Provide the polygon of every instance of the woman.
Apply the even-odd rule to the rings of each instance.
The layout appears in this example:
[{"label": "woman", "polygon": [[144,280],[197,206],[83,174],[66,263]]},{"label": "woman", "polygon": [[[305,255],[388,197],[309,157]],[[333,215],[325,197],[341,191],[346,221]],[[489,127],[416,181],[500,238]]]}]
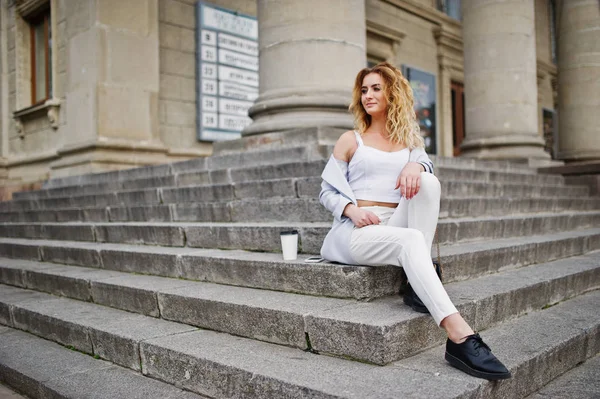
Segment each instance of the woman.
[{"label": "woman", "polygon": [[433,173],[433,165],[423,148],[423,140],[419,133],[413,108],[414,102],[411,86],[397,68],[385,62],[359,72],[355,81],[350,109],[354,114],[357,130],[345,132],[338,140],[322,175],[323,180],[320,201],[334,216],[333,226],[324,241],[320,255],[327,260],[349,264],[402,266],[414,291],[413,297],[406,297],[405,302],[412,305],[421,300],[438,325],[445,329],[448,336],[445,359],[452,365],[474,376],[491,380],[510,378],[511,374],[456,310],[434,270],[430,254],[439,213],[440,185]]}]

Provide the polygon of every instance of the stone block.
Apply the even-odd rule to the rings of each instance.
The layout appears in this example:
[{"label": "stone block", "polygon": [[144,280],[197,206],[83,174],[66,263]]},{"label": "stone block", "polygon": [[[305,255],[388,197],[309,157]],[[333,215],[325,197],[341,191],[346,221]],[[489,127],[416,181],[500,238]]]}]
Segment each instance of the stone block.
[{"label": "stone block", "polygon": [[[127,31],[109,30],[106,34],[109,62],[108,70],[110,74],[110,83],[150,91],[158,92],[159,88],[159,48],[156,42],[157,34],[143,35],[142,36],[131,34],[129,28]],[[134,19],[137,21],[143,21],[143,17],[138,16]],[[130,57],[134,52],[137,57]],[[145,20],[146,26],[149,21]],[[148,0],[143,0],[146,4]]]},{"label": "stone block", "polygon": [[34,239],[42,237],[42,225],[28,224],[23,224],[19,225],[0,225],[0,237],[26,238]]},{"label": "stone block", "polygon": [[165,23],[161,21],[159,28],[159,41],[161,49],[166,48],[173,50],[181,50],[181,32],[182,28],[171,24]]},{"label": "stone block", "polygon": [[55,214],[54,222],[68,222],[77,221],[81,220],[81,221],[85,220],[83,213],[83,210],[79,209],[58,209],[52,214]]},{"label": "stone block", "polygon": [[66,19],[69,21],[67,33],[69,39],[73,38],[76,35],[89,29],[92,24],[92,4],[84,0],[76,0],[71,2],[68,7],[64,7],[64,11],[66,14]]},{"label": "stone block", "polygon": [[145,189],[153,187],[159,188],[160,187],[171,186],[175,186],[175,177],[171,175],[172,176],[151,177],[132,180],[125,181],[121,183],[119,188],[125,190],[137,190]]},{"label": "stone block", "polygon": [[300,178],[296,179],[296,188],[299,198],[305,197],[310,198],[318,198],[321,189],[321,185],[322,179],[319,177],[308,177],[306,178]]},{"label": "stone block", "polygon": [[[151,125],[152,117],[151,96],[148,88],[144,87],[136,87],[110,86],[102,84],[97,87],[98,109],[98,135],[104,137],[113,137],[121,139],[138,140],[148,140],[152,139],[153,126]],[[157,73],[155,85],[158,91],[158,75]],[[127,79],[124,75],[121,79]]]},{"label": "stone block", "polygon": [[117,198],[117,202],[111,205],[131,206],[148,205],[158,204],[161,202],[160,198],[159,189],[148,189],[150,190],[136,191],[132,191],[120,192],[116,193]]},{"label": "stone block", "polygon": [[160,63],[160,72],[170,74],[182,76],[190,78],[194,78],[195,74],[195,58],[194,54],[165,48],[162,48],[159,53]]},{"label": "stone block", "polygon": [[195,29],[195,11],[193,5],[190,5],[175,1],[160,1],[160,20],[166,22],[192,29]]},{"label": "stone block", "polygon": [[230,200],[234,198],[234,190],[232,185],[208,185],[206,186],[197,186],[173,188],[166,188],[162,190],[162,198],[164,202],[170,204],[172,203],[177,204],[189,202],[195,203],[202,202],[222,202]]},{"label": "stone block", "polygon": [[164,289],[185,286],[194,283],[176,279],[168,279],[149,276],[133,276],[124,274],[119,276],[95,281],[91,281],[91,288],[94,302],[107,306],[155,317],[160,317],[160,312],[157,299],[157,292]]},{"label": "stone block", "polygon": [[[122,2],[118,0],[107,0],[97,4],[98,22],[105,25],[111,29],[123,31],[132,31],[141,36],[147,36],[150,32],[150,23],[149,18],[151,6],[147,0],[134,0],[126,2]],[[132,59],[129,56],[125,58]]]},{"label": "stone block", "polygon": [[[47,311],[51,308],[56,308],[55,300],[43,300],[43,305],[34,306],[28,304],[29,308],[21,307],[13,307],[12,312],[14,327],[58,343],[65,346],[70,346],[78,350],[89,354],[93,354],[93,348],[87,328],[78,324],[58,317],[54,314],[51,316],[38,310],[43,308]],[[60,302],[58,306],[63,306]]]},{"label": "stone block", "polygon": [[236,199],[262,198],[285,197],[297,197],[295,183],[294,179],[278,179],[276,180],[249,182],[234,183],[234,195]]},{"label": "stone block", "polygon": [[88,248],[67,247],[55,246],[40,246],[41,260],[48,262],[63,264],[97,268],[101,267],[99,250]]},{"label": "stone block", "polygon": [[39,210],[41,211],[36,211],[18,212],[18,221],[25,222],[55,222],[59,221],[60,210],[54,211],[47,211]]},{"label": "stone block", "polygon": [[186,78],[181,78],[181,86],[180,99],[195,104],[196,98],[196,83],[194,79]]},{"label": "stone block", "polygon": [[181,173],[190,172],[198,173],[207,169],[208,161],[211,158],[205,157],[196,158],[184,161],[172,163],[171,166],[172,172],[177,174]]},{"label": "stone block", "polygon": [[299,230],[300,236],[299,249],[302,253],[311,254],[319,254],[324,239],[330,228],[330,225],[319,227],[301,227]]},{"label": "stone block", "polygon": [[[265,304],[263,308],[257,304],[247,303],[257,298],[250,297],[242,298],[247,291],[236,287],[227,287],[216,285],[203,284],[200,288],[192,286],[168,290],[158,293],[158,300],[161,311],[161,316],[165,319],[209,329],[302,348],[306,348],[306,341],[304,331],[304,322],[302,316],[297,313],[281,311],[275,308],[271,308]],[[282,296],[274,293],[265,293],[267,297],[277,297]],[[273,303],[277,308],[280,304],[285,307],[284,302]],[[221,294],[226,290],[230,290],[229,294]]]},{"label": "stone block", "polygon": [[[160,90],[159,94],[161,99],[180,100],[181,98],[181,86],[182,78],[177,76],[160,73]],[[166,117],[160,119],[166,123]]]},{"label": "stone block", "polygon": [[171,211],[168,205],[153,205],[151,206],[116,207],[108,207],[109,219],[112,222],[137,221],[152,222],[168,222],[173,220]]},{"label": "stone block", "polygon": [[313,161],[311,162],[297,162],[274,165],[265,165],[256,167],[241,169],[232,169],[230,173],[233,182],[240,182],[261,180],[268,179],[276,179],[297,177],[320,176],[325,166],[325,161]]},{"label": "stone block", "polygon": [[0,283],[20,287],[25,287],[25,281],[24,274],[22,270],[16,267],[12,267],[2,263],[0,263]]},{"label": "stone block", "polygon": [[177,260],[177,255],[166,253],[155,253],[154,251],[146,250],[136,251],[103,249],[99,252],[102,260],[102,266],[104,269],[155,275],[169,277],[177,277],[181,275]]},{"label": "stone block", "polygon": [[214,170],[210,171],[210,182],[213,184],[228,184],[233,182],[233,181],[230,175],[230,169],[227,169],[223,170]]},{"label": "stone block", "polygon": [[51,225],[47,224],[41,226],[41,234],[39,238],[59,240],[76,241],[88,241],[93,242],[95,239],[93,228],[91,225]]},{"label": "stone block", "polygon": [[171,385],[153,379],[147,378],[137,373],[122,368],[117,365],[96,370],[88,370],[65,377],[53,379],[45,383],[45,389],[52,392],[58,392],[65,397],[77,397],[82,394],[89,398],[100,399],[127,398],[135,399],[152,398],[187,399],[202,399],[199,395],[181,390]]},{"label": "stone block", "polygon": [[[195,328],[139,315],[133,315],[129,313],[110,309],[106,309],[101,312],[103,319],[101,323],[95,320],[90,320],[89,324],[91,341],[92,340],[95,354],[114,363],[137,371],[141,370],[140,364],[139,343],[144,340],[156,337],[186,332],[195,330]],[[85,318],[81,321],[86,323]]]},{"label": "stone block", "polygon": [[187,28],[182,28],[180,32],[180,49],[185,52],[189,52],[191,53],[195,52],[195,30]]},{"label": "stone block", "polygon": [[234,201],[230,203],[231,211],[231,221],[236,222],[275,222],[285,220],[288,222],[324,222],[332,219],[331,213],[324,208],[318,201],[318,199],[296,199],[283,198],[277,199],[260,200],[260,202],[252,201]]},{"label": "stone block", "polygon": [[102,242],[137,244],[150,245],[173,246],[185,246],[185,241],[184,230],[176,226],[152,225],[118,225],[107,224],[95,226],[97,241]]},{"label": "stone block", "polygon": [[187,246],[192,247],[207,248],[240,249],[276,252],[281,252],[280,232],[286,230],[291,230],[293,227],[279,226],[275,227],[271,226],[267,227],[245,226],[247,227],[212,225],[214,226],[191,226],[185,228],[185,233],[187,240]]},{"label": "stone block", "polygon": [[44,387],[49,381],[67,376],[71,378],[85,370],[89,372],[110,366],[109,363],[93,359],[89,356],[73,351],[68,350],[55,343],[35,337],[27,333],[15,330],[9,330],[3,334],[0,346],[0,372],[3,382],[18,391],[30,397],[52,397],[50,396],[42,396],[42,392],[49,389]]},{"label": "stone block", "polygon": [[38,271],[34,270],[24,270],[24,278],[27,288],[45,292],[60,296],[86,301],[90,301],[92,296],[89,282],[89,278],[76,276],[67,269],[63,268],[58,268],[54,269]]},{"label": "stone block", "polygon": [[166,123],[170,125],[179,126],[195,126],[195,116],[196,105],[193,103],[178,101],[163,100],[162,105],[163,103],[165,107]]},{"label": "stone block", "polygon": [[193,203],[181,204],[177,203],[172,205],[173,215],[173,221],[182,222],[227,222],[231,221],[230,209],[227,204],[212,203],[202,204],[191,204]]},{"label": "stone block", "polygon": [[206,185],[211,183],[210,176],[210,172],[206,171],[196,171],[192,172],[181,172],[176,175],[176,185],[182,187],[180,186],[199,185]]},{"label": "stone block", "polygon": [[12,243],[0,243],[0,256],[10,258],[28,260],[32,260],[36,261],[41,260],[41,257],[37,246],[33,245],[18,244]]}]

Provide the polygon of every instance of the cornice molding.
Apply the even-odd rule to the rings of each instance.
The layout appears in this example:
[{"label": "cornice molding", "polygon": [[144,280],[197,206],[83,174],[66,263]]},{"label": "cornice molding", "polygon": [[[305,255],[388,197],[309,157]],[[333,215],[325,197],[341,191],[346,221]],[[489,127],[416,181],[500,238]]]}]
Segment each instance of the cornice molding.
[{"label": "cornice molding", "polygon": [[15,3],[17,12],[24,18],[28,18],[35,17],[39,13],[45,10],[50,7],[50,0],[16,0]]}]

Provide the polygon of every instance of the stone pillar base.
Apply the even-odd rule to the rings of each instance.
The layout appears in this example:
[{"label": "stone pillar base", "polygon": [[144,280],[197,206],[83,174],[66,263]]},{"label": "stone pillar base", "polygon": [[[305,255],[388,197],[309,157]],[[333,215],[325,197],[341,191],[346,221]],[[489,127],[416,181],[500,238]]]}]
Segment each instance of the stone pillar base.
[{"label": "stone pillar base", "polygon": [[539,137],[526,134],[521,135],[515,134],[508,135],[487,137],[480,137],[473,139],[466,138],[461,145],[461,156],[484,159],[535,159],[550,160],[552,156],[543,150],[544,146],[543,140]]},{"label": "stone pillar base", "polygon": [[306,96],[299,92],[280,93],[276,96],[263,96],[249,109],[249,115],[255,122],[243,130],[243,136],[248,136],[271,132],[278,132],[305,127],[331,126],[348,130],[353,127],[353,120],[348,110],[349,101],[352,95],[350,91],[346,93],[337,93],[325,92],[320,95]]}]

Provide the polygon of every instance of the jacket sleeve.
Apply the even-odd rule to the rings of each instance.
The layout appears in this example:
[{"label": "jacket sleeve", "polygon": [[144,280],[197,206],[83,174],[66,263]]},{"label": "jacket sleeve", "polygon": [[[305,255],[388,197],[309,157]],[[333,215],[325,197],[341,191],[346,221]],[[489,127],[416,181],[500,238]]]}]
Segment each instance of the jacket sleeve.
[{"label": "jacket sleeve", "polygon": [[416,148],[411,151],[410,160],[412,162],[416,162],[420,164],[424,167],[425,171],[434,174],[434,167],[433,163],[423,148]]},{"label": "jacket sleeve", "polygon": [[335,188],[325,181],[323,181],[321,185],[321,191],[319,195],[319,199],[321,204],[327,209],[331,212],[336,220],[341,221],[343,217],[343,212],[346,206],[352,202],[350,199],[338,192]]},{"label": "jacket sleeve", "polygon": [[[328,183],[327,181],[323,180],[321,186],[321,190],[319,196],[320,203],[328,210],[331,212],[336,220],[342,221],[344,208],[353,201],[338,191],[335,187]],[[332,160],[336,161],[339,167],[343,177],[347,179],[348,163],[340,160],[335,160],[332,156]]]}]

